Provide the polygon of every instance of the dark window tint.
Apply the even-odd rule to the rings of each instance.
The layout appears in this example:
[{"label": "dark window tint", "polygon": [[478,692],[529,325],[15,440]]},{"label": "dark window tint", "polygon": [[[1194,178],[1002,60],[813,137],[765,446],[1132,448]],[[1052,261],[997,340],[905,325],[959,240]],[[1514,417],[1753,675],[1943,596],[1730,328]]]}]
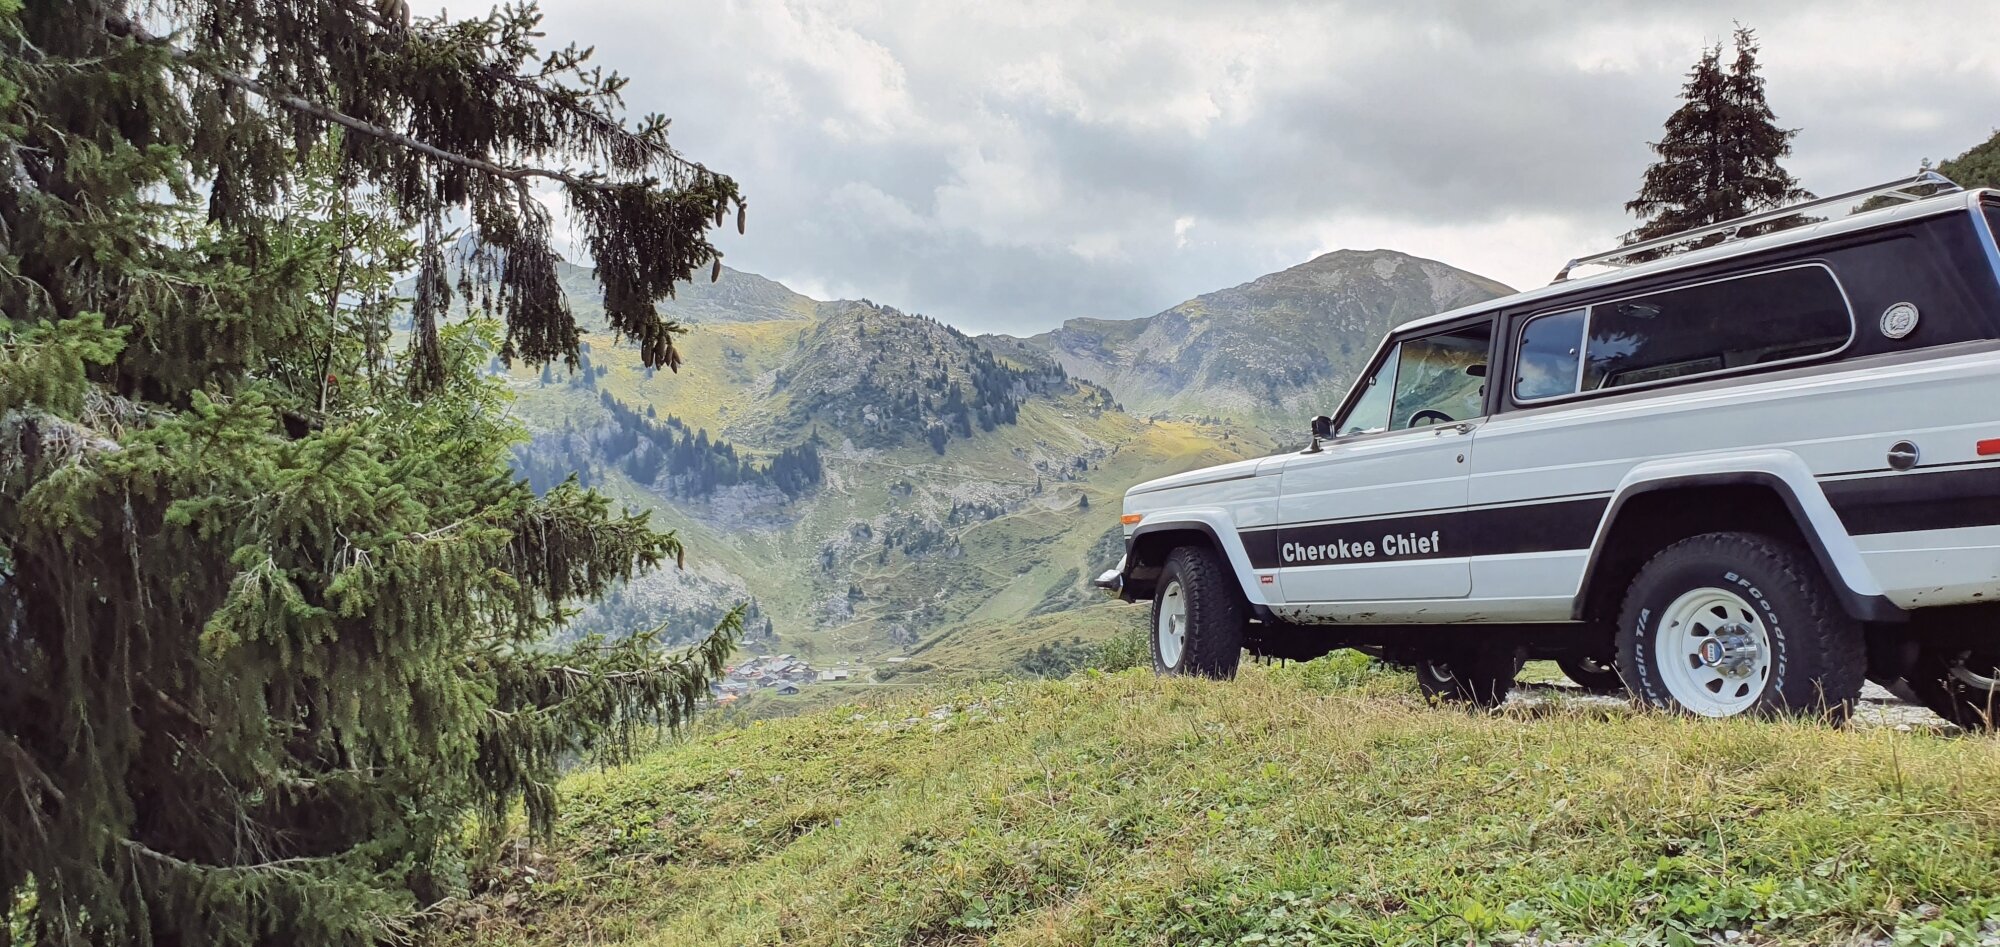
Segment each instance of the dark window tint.
[{"label": "dark window tint", "polygon": [[1621,387],[1783,362],[1832,352],[1844,347],[1852,335],[1852,321],[1846,302],[1831,274],[1820,266],[1805,266],[1737,278],[1591,306],[1582,388],[1586,391]]},{"label": "dark window tint", "polygon": [[1515,372],[1515,398],[1524,401],[1573,394],[1578,384],[1586,310],[1578,309],[1538,316],[1527,322],[1523,330]]}]

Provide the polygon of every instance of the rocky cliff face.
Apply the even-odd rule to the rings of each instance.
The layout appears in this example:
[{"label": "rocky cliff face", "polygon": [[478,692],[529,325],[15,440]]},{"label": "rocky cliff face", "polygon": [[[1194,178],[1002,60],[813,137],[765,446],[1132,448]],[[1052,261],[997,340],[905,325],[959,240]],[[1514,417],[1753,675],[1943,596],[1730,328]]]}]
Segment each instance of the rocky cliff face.
[{"label": "rocky cliff face", "polygon": [[1052,362],[1027,366],[1002,362],[986,344],[936,320],[863,301],[822,303],[816,321],[802,336],[773,387],[783,395],[795,426],[816,425],[841,432],[861,447],[893,447],[925,440],[941,453],[945,442],[1014,423],[1024,398],[1066,387],[1066,375]]},{"label": "rocky cliff face", "polygon": [[1075,319],[1056,330],[1023,341],[1053,356],[1070,374],[1104,384],[1127,409],[1146,414],[1298,419],[1328,409],[1340,397],[1387,330],[1402,322],[1511,293],[1504,284],[1437,262],[1387,250],[1342,251],[1234,287],[1205,294],[1150,317],[1132,320]]}]

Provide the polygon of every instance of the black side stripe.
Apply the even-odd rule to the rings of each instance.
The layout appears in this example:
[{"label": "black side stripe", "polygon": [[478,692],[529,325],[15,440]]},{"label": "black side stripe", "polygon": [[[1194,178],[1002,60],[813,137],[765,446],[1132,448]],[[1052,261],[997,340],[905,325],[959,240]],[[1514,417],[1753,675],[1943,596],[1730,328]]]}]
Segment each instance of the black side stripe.
[{"label": "black side stripe", "polygon": [[1589,549],[1608,504],[1608,497],[1596,497],[1493,508],[1483,508],[1332,523],[1270,527],[1239,531],[1253,569],[1501,555]]},{"label": "black side stripe", "polygon": [[1983,468],[1959,469],[1931,473],[1913,472],[1849,480],[1822,481],[1821,487],[1849,534],[1862,535],[2000,525],[2000,466],[1990,465]]}]

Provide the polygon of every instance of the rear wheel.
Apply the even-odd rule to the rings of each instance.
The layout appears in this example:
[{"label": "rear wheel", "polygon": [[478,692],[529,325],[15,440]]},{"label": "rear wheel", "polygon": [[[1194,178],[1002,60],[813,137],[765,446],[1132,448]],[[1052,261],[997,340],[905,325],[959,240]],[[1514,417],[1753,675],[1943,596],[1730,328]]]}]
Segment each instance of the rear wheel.
[{"label": "rear wheel", "polygon": [[1421,693],[1432,703],[1457,703],[1483,707],[1497,706],[1505,700],[1522,665],[1517,652],[1510,648],[1465,648],[1419,658],[1416,671]]},{"label": "rear wheel", "polygon": [[1945,719],[1969,730],[1993,730],[1996,712],[2000,712],[2000,650],[1925,645],[1906,678],[1908,686],[1921,703]]},{"label": "rear wheel", "polygon": [[1171,552],[1159,578],[1152,613],[1151,649],[1157,673],[1189,674],[1215,678],[1232,678],[1241,660],[1248,610],[1228,563],[1212,549],[1204,546],[1182,546]]},{"label": "rear wheel", "polygon": [[1626,597],[1619,627],[1619,668],[1634,692],[1652,706],[1722,718],[1742,714],[1819,713],[1844,721],[1858,698],[1867,666],[1861,626],[1842,610],[1816,564],[1803,551],[1763,536],[1744,533],[1711,533],[1684,540],[1661,551],[1639,571]]}]

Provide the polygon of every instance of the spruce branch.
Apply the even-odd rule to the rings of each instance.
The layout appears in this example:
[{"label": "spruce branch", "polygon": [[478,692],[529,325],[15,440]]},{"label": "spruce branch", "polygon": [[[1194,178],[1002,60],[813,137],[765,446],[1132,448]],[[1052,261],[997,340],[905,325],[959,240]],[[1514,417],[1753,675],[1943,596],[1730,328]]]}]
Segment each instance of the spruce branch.
[{"label": "spruce branch", "polygon": [[250,77],[203,62],[199,55],[149,31],[132,20],[106,11],[103,20],[108,31],[165,51],[171,58],[227,85],[292,110],[439,160],[496,178],[516,182],[545,178],[583,192],[618,192],[635,186],[650,187],[654,181],[626,182],[609,180],[600,174],[527,166],[508,166],[482,158],[452,152],[375,123],[365,121],[325,105],[271,87]]},{"label": "spruce branch", "polygon": [[120,844],[133,855],[189,873],[255,874],[262,873],[303,876],[302,867],[329,863],[331,859],[318,856],[298,856],[244,865],[207,865],[187,860],[159,851],[133,839],[119,839]]},{"label": "spruce branch", "polygon": [[[581,63],[583,56],[567,52],[551,58],[539,76],[524,76],[493,66],[481,66],[479,74],[493,81],[508,85],[521,92],[540,97],[589,126],[594,133],[608,137],[619,137],[640,150],[649,159],[666,163],[693,175],[712,176],[713,172],[697,162],[691,161],[648,135],[634,133],[603,112],[585,106],[567,96],[549,96],[549,90],[535,81]],[[392,37],[401,37],[411,28],[406,24],[393,22],[368,5],[352,0],[341,0],[341,6],[352,15],[372,24]],[[612,102],[618,101],[617,89],[611,88],[583,93],[583,98],[603,98]],[[648,129],[664,132],[672,120],[648,118]]]}]

